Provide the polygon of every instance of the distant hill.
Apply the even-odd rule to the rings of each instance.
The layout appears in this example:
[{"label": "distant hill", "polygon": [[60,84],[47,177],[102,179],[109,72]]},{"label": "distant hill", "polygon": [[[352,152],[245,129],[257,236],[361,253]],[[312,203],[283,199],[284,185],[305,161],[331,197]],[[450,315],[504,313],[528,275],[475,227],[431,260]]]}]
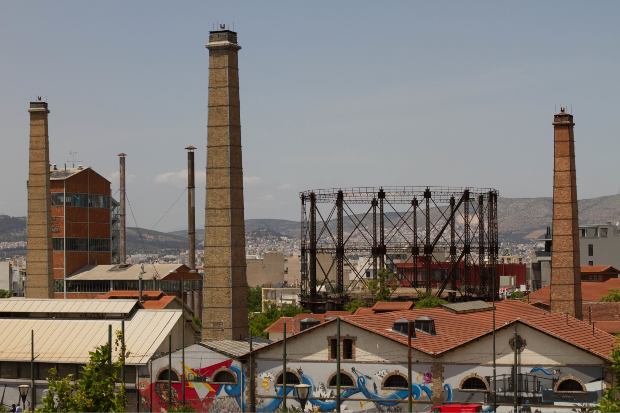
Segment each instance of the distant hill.
[{"label": "distant hill", "polygon": [[26,217],[13,217],[6,215],[0,215],[0,242],[7,242],[26,241],[27,236],[26,221]]},{"label": "distant hill", "polygon": [[[500,240],[516,242],[535,239],[544,233],[546,226],[551,225],[552,217],[552,198],[498,198],[498,215],[500,236]],[[187,234],[185,230],[166,233],[154,231],[147,234],[148,230],[140,229],[143,236],[142,241],[138,235],[138,228],[127,227],[127,243],[129,252],[143,251],[148,252],[155,252],[161,250],[185,250],[187,246]],[[611,222],[615,223],[620,221],[620,195],[614,195],[583,200],[579,201],[580,224],[591,224]],[[297,239],[300,235],[300,223],[295,221],[276,219],[250,219],[245,221],[246,234],[260,235],[262,231],[273,236],[284,236]],[[0,215],[0,242],[26,241],[26,218]],[[196,229],[197,244],[201,244],[204,240],[204,228]],[[346,225],[347,229],[351,225],[349,221]]]},{"label": "distant hill", "polygon": [[283,234],[275,232],[269,229],[262,228],[260,229],[255,229],[248,231],[246,229],[246,237],[251,238],[262,238],[275,237],[279,238],[281,237],[285,237]]}]

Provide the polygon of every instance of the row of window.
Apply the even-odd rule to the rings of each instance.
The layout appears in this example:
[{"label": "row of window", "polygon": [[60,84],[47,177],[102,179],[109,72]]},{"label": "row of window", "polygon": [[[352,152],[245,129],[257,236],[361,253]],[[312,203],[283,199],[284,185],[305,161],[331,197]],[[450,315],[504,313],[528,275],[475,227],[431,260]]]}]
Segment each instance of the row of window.
[{"label": "row of window", "polygon": [[[110,252],[110,239],[108,238],[101,239],[95,238],[66,238],[66,251],[81,252],[79,251],[104,252]],[[53,250],[56,251],[64,251],[65,238],[58,238],[52,238]]]},{"label": "row of window", "polygon": [[66,206],[71,207],[80,207],[103,208],[110,208],[110,197],[106,195],[85,194],[67,193],[64,194],[64,201],[63,198],[63,193],[55,192],[51,194],[51,205],[57,207],[62,207]]},{"label": "row of window", "polygon": [[[76,281],[67,280],[67,292],[94,293],[106,293],[110,291],[110,281],[88,280],[74,280]],[[181,292],[181,281],[163,281],[143,280],[143,291]],[[139,285],[137,280],[114,280],[112,283],[112,290],[129,291],[139,291]],[[188,280],[184,282],[185,287],[185,291],[202,291],[202,280]],[[55,279],[54,292],[64,292],[64,283],[62,279]]]}]

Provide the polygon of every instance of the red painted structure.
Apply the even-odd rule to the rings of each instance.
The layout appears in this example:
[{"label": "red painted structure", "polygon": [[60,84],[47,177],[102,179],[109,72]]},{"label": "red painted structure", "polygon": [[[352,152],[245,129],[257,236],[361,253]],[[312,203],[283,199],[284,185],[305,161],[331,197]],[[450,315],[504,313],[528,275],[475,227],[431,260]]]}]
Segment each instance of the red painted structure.
[{"label": "red painted structure", "polygon": [[[414,271],[414,263],[397,263],[397,275],[401,285],[407,287],[412,287],[425,288],[427,279],[426,272],[426,265],[424,261],[424,257],[419,257],[417,263],[417,271]],[[499,276],[514,276],[516,286],[522,285],[526,285],[526,264],[514,264],[496,264],[497,274],[496,286],[499,288]],[[463,274],[464,263],[461,262],[457,265],[455,274],[456,286],[478,284],[480,280],[479,265],[474,265],[472,273]],[[431,284],[432,288],[439,287],[450,271],[450,262],[431,262]],[[464,283],[465,276],[470,281]]]}]

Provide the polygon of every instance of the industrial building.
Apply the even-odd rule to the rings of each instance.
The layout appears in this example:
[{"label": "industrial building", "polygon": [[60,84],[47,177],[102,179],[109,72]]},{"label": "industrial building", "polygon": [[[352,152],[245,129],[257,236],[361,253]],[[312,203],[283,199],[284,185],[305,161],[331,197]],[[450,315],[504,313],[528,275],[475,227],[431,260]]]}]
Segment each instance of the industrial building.
[{"label": "industrial building", "polygon": [[83,167],[59,169],[53,165],[50,175],[53,257],[54,268],[55,294],[64,292],[66,279],[86,266],[107,265],[119,263],[119,236],[120,228],[118,203],[111,197],[110,182],[89,167]]}]

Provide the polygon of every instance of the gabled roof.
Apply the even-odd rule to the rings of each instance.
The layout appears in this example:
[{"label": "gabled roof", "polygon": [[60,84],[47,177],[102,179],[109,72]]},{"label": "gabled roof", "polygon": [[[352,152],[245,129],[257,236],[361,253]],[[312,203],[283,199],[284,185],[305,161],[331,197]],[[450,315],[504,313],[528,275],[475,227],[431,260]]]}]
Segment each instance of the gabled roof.
[{"label": "gabled roof", "polygon": [[[77,271],[68,278],[69,281],[82,280],[139,280],[141,269],[141,265],[129,265],[124,268],[118,265],[88,265]],[[198,275],[192,275],[188,272],[189,268],[182,264],[144,264],[144,272],[143,280],[152,280],[154,275],[159,280],[164,279],[170,275],[170,271],[183,271],[186,275],[185,279],[188,280],[191,278],[196,279],[203,279]]]},{"label": "gabled roof", "polygon": [[373,309],[372,308],[364,307],[359,307],[355,312],[353,315],[366,315],[373,314],[375,313]]},{"label": "gabled roof", "polygon": [[[412,321],[422,316],[427,316],[435,320],[436,335],[432,336],[422,333],[416,334],[417,338],[411,346],[428,354],[437,355],[456,348],[492,333],[492,311],[458,314],[452,313],[439,308],[395,312],[365,316],[353,316],[344,318],[344,321],[407,345],[407,337],[391,331],[394,321],[404,318]],[[559,314],[553,314],[516,300],[506,300],[496,303],[496,329],[500,329],[517,322],[522,323],[603,358],[610,359],[610,349],[616,338],[579,320]]]},{"label": "gabled roof", "polygon": [[398,302],[380,301],[375,304],[372,308],[375,313],[384,312],[399,311],[404,310],[408,310],[412,308],[414,304],[413,302]]},{"label": "gabled roof", "polygon": [[614,267],[610,265],[606,266],[581,266],[581,273],[596,274],[601,273],[605,273],[609,272],[618,274],[620,271]]},{"label": "gabled roof", "polygon": [[[428,308],[369,315],[355,315],[342,318],[343,322],[348,323],[405,345],[407,345],[407,337],[391,330],[396,320],[405,319],[413,321],[421,317],[428,317],[434,320],[436,335],[432,336],[422,332],[417,332],[412,347],[425,353],[436,356],[465,345],[473,341],[492,334],[493,311],[488,311],[457,314],[440,308]],[[517,300],[496,301],[496,330],[507,328],[515,323],[521,323],[602,358],[611,360],[610,350],[617,338],[598,328],[568,316],[560,314],[553,314]],[[303,334],[308,334],[315,329],[323,327],[334,320],[330,320],[325,323],[311,328],[293,336],[289,339],[303,338]]]},{"label": "gabled roof", "polygon": [[[581,282],[582,300],[585,302],[589,301],[594,302],[598,302],[604,296],[609,295],[609,289],[620,289],[620,279],[616,278],[612,278],[604,282]],[[548,285],[528,295],[529,301],[536,302],[534,301],[548,303],[550,300],[550,294],[551,286]]]}]

